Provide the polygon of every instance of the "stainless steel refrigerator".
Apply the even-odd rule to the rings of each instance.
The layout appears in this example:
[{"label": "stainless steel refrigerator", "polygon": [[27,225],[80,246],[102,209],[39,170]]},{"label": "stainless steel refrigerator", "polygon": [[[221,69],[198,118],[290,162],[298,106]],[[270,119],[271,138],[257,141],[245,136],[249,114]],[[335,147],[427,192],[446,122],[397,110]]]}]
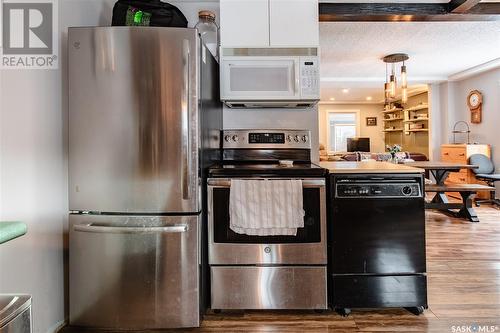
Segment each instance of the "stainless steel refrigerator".
[{"label": "stainless steel refrigerator", "polygon": [[204,184],[206,166],[219,159],[219,136],[222,120],[218,86],[218,65],[200,40],[196,30],[179,28],[130,27],[92,27],[88,28],[70,28],[68,33],[69,71],[69,296],[69,325],[121,329],[175,328],[199,326],[201,305],[200,280],[205,255],[202,243],[206,239],[203,207],[206,206]]}]

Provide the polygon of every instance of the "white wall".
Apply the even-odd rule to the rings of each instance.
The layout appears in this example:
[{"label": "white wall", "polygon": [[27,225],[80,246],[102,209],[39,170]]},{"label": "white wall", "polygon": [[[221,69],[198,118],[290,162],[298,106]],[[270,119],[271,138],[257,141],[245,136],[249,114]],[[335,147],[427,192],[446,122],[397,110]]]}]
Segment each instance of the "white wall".
[{"label": "white wall", "polygon": [[[453,136],[451,132],[456,121],[465,121],[469,123],[471,128],[471,142],[475,143],[490,144],[492,148],[492,156],[497,172],[500,172],[500,136],[498,132],[500,121],[500,67],[459,81],[444,83],[440,85],[439,89],[441,113],[441,143],[453,143]],[[470,111],[466,102],[468,93],[473,90],[477,90],[481,91],[483,95],[482,122],[479,124],[470,124]],[[497,189],[496,196],[500,198],[500,184],[497,184]],[[457,140],[464,140],[466,138],[457,136]]]},{"label": "white wall", "polygon": [[[384,109],[382,104],[321,104],[319,107],[318,118],[319,116],[319,142],[327,146],[327,111],[353,111],[360,110],[360,132],[359,136],[364,137],[370,137],[371,152],[384,152],[385,148],[383,130],[383,114],[380,112]],[[377,126],[366,126],[366,117],[377,117]]]},{"label": "white wall", "polygon": [[[34,333],[54,332],[67,316],[67,278],[64,272],[68,266],[64,264],[67,251],[67,238],[64,232],[67,228],[67,96],[66,39],[68,26],[110,25],[112,9],[115,0],[59,0],[59,24],[61,33],[60,52],[60,70],[18,70],[0,71],[0,220],[20,220],[28,224],[28,235],[0,246],[0,293],[27,293],[33,296]],[[198,9],[212,9],[218,13],[218,2],[202,2],[170,1],[183,11],[192,27],[197,21]]]},{"label": "white wall", "polygon": [[0,246],[0,293],[27,293],[33,296],[35,332],[45,332],[63,319],[64,282],[63,267],[63,229],[66,222],[66,175],[63,133],[63,116],[61,110],[61,71],[17,71],[11,70],[2,73],[0,92],[1,96],[0,129],[0,162],[1,166],[0,181],[0,220],[19,220],[28,224],[28,235]]}]

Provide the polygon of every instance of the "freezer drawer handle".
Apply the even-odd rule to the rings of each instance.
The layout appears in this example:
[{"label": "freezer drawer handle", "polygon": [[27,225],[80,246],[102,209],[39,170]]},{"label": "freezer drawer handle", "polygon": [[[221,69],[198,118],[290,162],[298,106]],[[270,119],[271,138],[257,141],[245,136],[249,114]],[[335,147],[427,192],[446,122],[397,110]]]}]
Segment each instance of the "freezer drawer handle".
[{"label": "freezer drawer handle", "polygon": [[124,234],[143,233],[182,233],[188,231],[188,227],[186,224],[169,226],[157,227],[131,227],[109,226],[97,226],[90,223],[88,224],[80,224],[74,226],[74,230],[79,232],[98,233]]}]

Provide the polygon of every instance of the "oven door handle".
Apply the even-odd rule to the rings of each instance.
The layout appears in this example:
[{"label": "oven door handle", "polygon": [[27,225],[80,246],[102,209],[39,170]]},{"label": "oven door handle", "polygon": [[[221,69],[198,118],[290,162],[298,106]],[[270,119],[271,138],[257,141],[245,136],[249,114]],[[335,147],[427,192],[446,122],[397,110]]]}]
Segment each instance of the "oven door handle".
[{"label": "oven door handle", "polygon": [[[303,187],[321,187],[325,186],[325,180],[323,179],[299,179],[302,181]],[[207,180],[208,186],[226,187],[229,188],[231,185],[231,179],[214,179],[212,178]],[[285,178],[278,178],[274,179],[266,178],[249,178],[247,179],[242,179],[245,180],[297,180],[295,179],[289,178],[283,179]]]}]

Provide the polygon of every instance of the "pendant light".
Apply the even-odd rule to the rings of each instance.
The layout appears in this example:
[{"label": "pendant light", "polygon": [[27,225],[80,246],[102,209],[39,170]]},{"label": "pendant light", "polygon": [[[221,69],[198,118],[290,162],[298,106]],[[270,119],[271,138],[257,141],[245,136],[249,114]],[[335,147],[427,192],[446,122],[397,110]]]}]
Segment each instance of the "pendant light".
[{"label": "pendant light", "polygon": [[390,87],[390,96],[391,98],[395,98],[396,96],[396,91],[397,87],[395,71],[395,65],[393,62],[392,67],[392,68],[389,85]]},{"label": "pendant light", "polygon": [[402,85],[401,99],[403,104],[406,104],[408,100],[407,81],[407,72],[405,63],[403,60],[403,64],[401,68],[401,87]]},{"label": "pendant light", "polygon": [[389,103],[390,95],[390,86],[388,82],[388,65],[386,62],[386,70],[385,79],[384,88],[385,104],[387,104]]},{"label": "pendant light", "polygon": [[[402,104],[406,103],[408,99],[408,95],[407,84],[408,86],[407,69],[405,63],[405,61],[409,59],[408,54],[398,53],[385,56],[383,60],[386,64],[386,81],[384,85],[384,90],[385,94],[386,104],[390,103],[390,100],[395,98],[397,94],[397,89],[396,64],[402,61],[403,65],[401,67],[401,100]],[[387,71],[387,65],[391,63],[391,73],[388,78]]]},{"label": "pendant light", "polygon": [[401,96],[401,100],[402,104],[406,104],[408,100],[408,93],[407,88],[402,88]]},{"label": "pendant light", "polygon": [[402,88],[407,88],[407,71],[406,66],[404,61],[403,60],[403,64],[401,68],[401,80]]}]

